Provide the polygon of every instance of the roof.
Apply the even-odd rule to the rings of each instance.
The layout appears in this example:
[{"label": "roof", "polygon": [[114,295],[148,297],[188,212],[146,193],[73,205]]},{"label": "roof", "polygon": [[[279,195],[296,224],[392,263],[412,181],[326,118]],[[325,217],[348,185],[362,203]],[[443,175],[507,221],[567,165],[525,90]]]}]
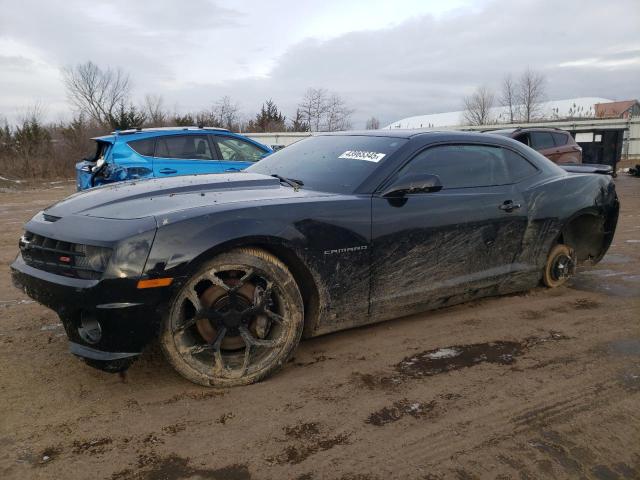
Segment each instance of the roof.
[{"label": "roof", "polygon": [[141,128],[122,130],[117,130],[111,133],[114,134],[131,134],[143,132],[150,132],[161,131],[165,132],[178,131],[209,130],[224,131],[230,131],[227,129],[215,127],[201,126],[177,126],[175,127],[159,127]]},{"label": "roof", "polygon": [[528,126],[523,127],[512,128],[498,129],[491,129],[483,130],[483,134],[484,133],[511,134],[520,131],[529,131],[533,130],[540,131],[565,132],[566,130],[554,127],[546,127]]},{"label": "roof", "polygon": [[160,127],[142,128],[122,130],[117,130],[108,135],[93,137],[92,140],[114,143],[119,136],[139,135],[143,138],[152,137],[155,132],[162,132],[166,134],[176,134],[184,132],[218,131],[223,132],[231,132],[226,129],[214,127],[181,126],[179,127]]},{"label": "roof", "polygon": [[387,137],[410,138],[414,136],[430,133],[443,133],[435,131],[422,129],[379,129],[377,130],[341,131],[335,132],[313,132],[313,136],[364,136]]},{"label": "roof", "polygon": [[[540,115],[549,118],[564,118],[574,116],[592,116],[595,114],[594,105],[598,103],[611,103],[609,99],[597,97],[582,97],[577,98],[544,102],[540,105]],[[464,110],[456,111],[409,117],[394,122],[386,126],[385,129],[412,129],[419,128],[450,127],[464,125]],[[499,123],[509,123],[508,109],[505,107],[493,107],[490,111],[490,115]]]},{"label": "roof", "polygon": [[621,101],[602,103],[595,103],[595,111],[596,117],[603,117],[618,118],[622,116],[625,112],[637,104],[640,105],[640,101],[639,103],[638,100],[624,100],[626,101]]}]

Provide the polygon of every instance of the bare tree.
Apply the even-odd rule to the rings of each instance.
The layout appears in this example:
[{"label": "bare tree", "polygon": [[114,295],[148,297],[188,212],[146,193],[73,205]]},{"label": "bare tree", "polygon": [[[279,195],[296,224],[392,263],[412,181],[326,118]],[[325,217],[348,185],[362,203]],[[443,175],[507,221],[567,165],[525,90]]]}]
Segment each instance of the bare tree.
[{"label": "bare tree", "polygon": [[487,86],[482,86],[477,88],[473,94],[464,98],[464,104],[465,110],[463,115],[465,122],[469,125],[485,125],[491,122],[490,110],[494,103],[494,94]]},{"label": "bare tree", "polygon": [[293,132],[305,132],[309,131],[309,125],[300,109],[301,108],[297,108],[295,116],[291,121],[291,126],[286,130]]},{"label": "bare tree", "polygon": [[380,128],[380,122],[374,115],[367,120],[366,125],[366,129],[369,130],[376,130]]},{"label": "bare tree", "polygon": [[501,105],[507,108],[509,119],[509,123],[513,123],[518,116],[519,105],[517,104],[518,94],[518,87],[509,73],[503,79],[502,84],[502,88],[499,100]]},{"label": "bare tree", "polygon": [[545,77],[541,74],[531,70],[527,69],[520,78],[518,92],[518,101],[522,110],[522,120],[528,123],[540,114],[540,107],[545,95]]},{"label": "bare tree", "polygon": [[308,124],[311,131],[320,131],[324,117],[327,112],[328,93],[325,89],[319,88],[309,88],[306,92],[302,101],[299,106],[304,121]]},{"label": "bare tree", "polygon": [[92,62],[88,62],[74,66],[67,66],[62,70],[64,82],[66,87],[69,100],[80,112],[85,114],[90,118],[103,125],[108,125],[121,105],[126,104],[129,100],[131,85],[129,76],[120,69],[115,69],[110,68],[102,69]]},{"label": "bare tree", "polygon": [[238,130],[240,122],[239,113],[239,105],[228,96],[224,96],[214,104],[213,113],[218,125],[229,130]]},{"label": "bare tree", "polygon": [[164,107],[163,97],[160,95],[155,95],[147,94],[144,99],[144,103],[142,109],[146,117],[147,122],[153,126],[165,126],[168,121],[168,115]]},{"label": "bare tree", "polygon": [[331,94],[326,103],[326,109],[325,120],[322,126],[324,131],[338,131],[347,130],[351,128],[350,118],[353,112],[353,109],[349,108],[344,100],[338,94]]},{"label": "bare tree", "polygon": [[350,120],[354,110],[348,107],[344,99],[335,93],[330,93],[324,89],[309,88],[306,92],[304,97],[298,108],[301,122],[307,125],[311,131],[331,131],[346,130],[351,128]]}]

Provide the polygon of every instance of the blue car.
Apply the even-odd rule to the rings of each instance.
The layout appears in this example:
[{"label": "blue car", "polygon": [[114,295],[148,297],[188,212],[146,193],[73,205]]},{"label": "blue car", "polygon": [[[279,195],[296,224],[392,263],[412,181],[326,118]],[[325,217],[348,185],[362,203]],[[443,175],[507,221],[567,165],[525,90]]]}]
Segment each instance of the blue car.
[{"label": "blue car", "polygon": [[126,180],[206,173],[216,173],[240,171],[272,153],[272,149],[251,139],[224,129],[201,127],[171,127],[117,131],[111,135],[94,138],[98,147],[93,158],[84,160],[76,164],[77,190],[83,190],[105,184]]}]

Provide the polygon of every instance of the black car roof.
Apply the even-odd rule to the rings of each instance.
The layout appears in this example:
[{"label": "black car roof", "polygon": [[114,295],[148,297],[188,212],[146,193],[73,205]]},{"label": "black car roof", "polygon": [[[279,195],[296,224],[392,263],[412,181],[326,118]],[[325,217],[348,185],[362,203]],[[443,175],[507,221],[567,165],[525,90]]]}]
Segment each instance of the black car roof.
[{"label": "black car roof", "polygon": [[459,135],[463,136],[475,133],[472,132],[464,132],[445,130],[438,131],[436,130],[412,129],[383,129],[381,130],[368,130],[350,131],[328,132],[314,132],[314,135],[319,136],[364,136],[385,137],[404,138],[408,139],[418,136],[427,135],[432,136],[445,134],[455,136]]}]

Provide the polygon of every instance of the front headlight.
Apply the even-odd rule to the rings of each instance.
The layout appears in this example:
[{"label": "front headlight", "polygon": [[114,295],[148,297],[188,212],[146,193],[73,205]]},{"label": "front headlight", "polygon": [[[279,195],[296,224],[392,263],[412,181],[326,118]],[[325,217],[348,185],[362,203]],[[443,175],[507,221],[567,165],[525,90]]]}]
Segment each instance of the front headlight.
[{"label": "front headlight", "polygon": [[120,242],[114,250],[111,256],[111,260],[105,273],[104,278],[137,278],[141,275],[155,236],[155,230],[150,230]]},{"label": "front headlight", "polygon": [[75,262],[74,266],[84,269],[88,269],[97,272],[104,272],[106,269],[112,252],[110,248],[100,247],[89,245],[75,244],[73,248],[75,252],[79,253],[80,255],[75,257]]}]

